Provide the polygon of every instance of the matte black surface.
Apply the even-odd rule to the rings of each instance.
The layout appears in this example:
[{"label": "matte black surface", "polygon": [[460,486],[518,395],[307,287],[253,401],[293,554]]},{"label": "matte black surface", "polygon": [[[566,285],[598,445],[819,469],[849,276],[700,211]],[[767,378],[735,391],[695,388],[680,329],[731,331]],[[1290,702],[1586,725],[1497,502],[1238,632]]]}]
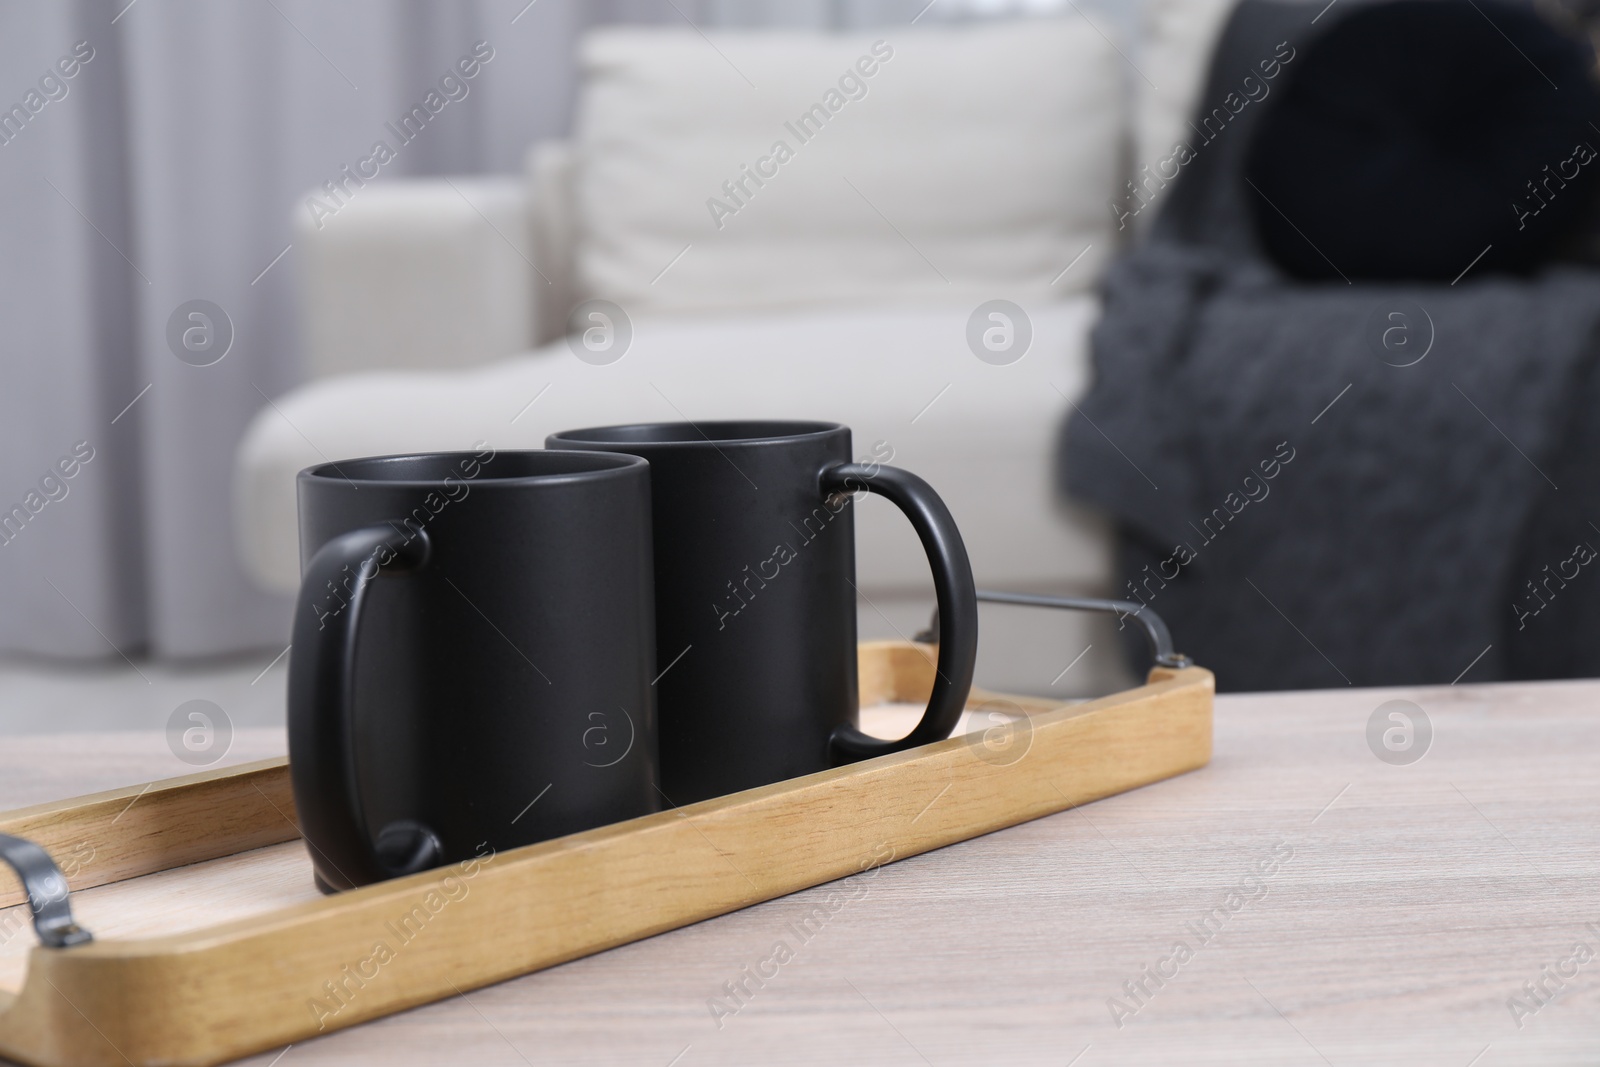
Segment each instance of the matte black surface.
[{"label": "matte black surface", "polygon": [[[851,431],[837,424],[801,422],[716,422],[697,424],[654,424],[575,430],[550,436],[549,447],[633,453],[650,460],[654,521],[662,783],[670,803],[681,805],[945,738],[959,720],[971,682],[978,635],[971,569],[958,532],[945,506],[923,480],[892,467],[851,463]],[[856,604],[852,491],[882,493],[907,513],[929,555],[941,610],[939,673],[927,713],[912,734],[893,742],[870,738],[857,729]]]},{"label": "matte black surface", "polygon": [[289,683],[290,768],[299,818],[322,887],[340,890],[657,811],[650,485],[647,464],[629,456],[532,451],[482,452],[383,457],[326,464],[301,472],[298,483],[304,580],[297,604]]}]

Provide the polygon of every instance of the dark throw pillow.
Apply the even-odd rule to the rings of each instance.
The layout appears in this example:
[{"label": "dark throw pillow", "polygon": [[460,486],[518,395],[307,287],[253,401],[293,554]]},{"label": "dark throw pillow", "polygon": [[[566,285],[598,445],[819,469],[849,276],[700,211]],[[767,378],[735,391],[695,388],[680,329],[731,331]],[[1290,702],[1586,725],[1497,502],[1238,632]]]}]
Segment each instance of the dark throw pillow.
[{"label": "dark throw pillow", "polygon": [[1244,188],[1264,250],[1289,274],[1306,279],[1456,279],[1481,255],[1473,270],[1529,271],[1548,259],[1588,210],[1600,173],[1600,100],[1591,48],[1555,29],[1525,4],[1477,0],[1396,0],[1354,9],[1305,48],[1277,99],[1265,112],[1248,150],[1245,173],[1255,188]]}]

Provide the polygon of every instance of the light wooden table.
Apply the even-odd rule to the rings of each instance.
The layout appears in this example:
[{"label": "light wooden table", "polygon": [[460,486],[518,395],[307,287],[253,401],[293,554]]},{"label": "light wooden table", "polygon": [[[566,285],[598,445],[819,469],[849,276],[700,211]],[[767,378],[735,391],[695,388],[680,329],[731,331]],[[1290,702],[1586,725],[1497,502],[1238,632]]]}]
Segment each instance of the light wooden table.
[{"label": "light wooden table", "polygon": [[[247,1061],[253,1065],[426,1064],[916,1064],[1421,1064],[1451,1067],[1600,1062],[1600,682],[1219,697],[1214,763],[1205,770],[616,950]],[[184,772],[156,734],[6,738],[0,745],[0,805],[10,807]],[[1402,697],[1418,704],[1434,727],[1430,751],[1408,767],[1382,763],[1367,746],[1366,723],[1378,705]],[[281,733],[241,731],[229,762],[281,752]],[[758,985],[749,977],[782,940],[794,956]],[[1564,970],[1570,976],[1543,1006],[1523,988]],[[801,932],[800,923],[833,892],[844,904]],[[744,982],[749,994],[730,998],[727,984]],[[1530,1008],[1514,1019],[1510,997]]]}]

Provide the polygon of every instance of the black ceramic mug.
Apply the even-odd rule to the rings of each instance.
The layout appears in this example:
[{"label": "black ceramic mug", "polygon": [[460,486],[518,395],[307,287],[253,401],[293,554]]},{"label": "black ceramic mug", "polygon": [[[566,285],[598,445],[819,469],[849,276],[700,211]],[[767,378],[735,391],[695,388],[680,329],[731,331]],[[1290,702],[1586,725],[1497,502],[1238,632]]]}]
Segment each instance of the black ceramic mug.
[{"label": "black ceramic mug", "polygon": [[289,764],[299,820],[323,889],[343,889],[557,836],[658,810],[650,493],[647,463],[633,456],[545,451],[485,451],[392,456],[329,463],[300,472],[298,483],[303,579],[295,614],[289,684]]},{"label": "black ceramic mug", "polygon": [[[615,426],[562,432],[548,437],[546,447],[632,453],[650,462],[654,521],[661,776],[668,801],[679,805],[946,738],[960,718],[972,680],[978,636],[974,581],[962,541],[949,511],[926,482],[898,468],[852,462],[850,429],[824,422],[752,421]],[[855,565],[852,493],[878,492],[900,507],[918,533],[931,566],[939,607],[938,671],[927,710],[916,728],[902,740],[877,740],[858,729]]]}]

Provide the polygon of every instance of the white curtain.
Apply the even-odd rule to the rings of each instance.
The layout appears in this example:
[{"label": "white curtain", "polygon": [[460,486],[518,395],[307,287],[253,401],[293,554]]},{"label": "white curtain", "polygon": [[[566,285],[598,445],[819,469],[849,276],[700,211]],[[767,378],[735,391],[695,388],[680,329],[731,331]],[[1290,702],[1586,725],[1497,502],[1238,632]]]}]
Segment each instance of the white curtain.
[{"label": "white curtain", "polygon": [[[293,294],[298,266],[289,217],[305,193],[362,156],[398,117],[483,41],[493,52],[467,91],[383,172],[384,176],[517,171],[529,143],[565,132],[573,93],[573,44],[594,21],[629,20],[683,24],[848,26],[983,16],[1066,6],[1066,0],[706,0],[346,0],[336,5],[307,0],[64,0],[51,4],[6,4],[0,15],[0,244],[0,652],[58,657],[193,657],[280,645],[287,640],[288,604],[251,586],[235,556],[228,493],[233,451],[250,417],[299,380]],[[169,323],[180,310],[175,337],[188,330],[200,353],[170,341]],[[226,317],[190,318],[192,301],[208,301]],[[228,332],[233,336],[225,356],[207,366]]]}]

